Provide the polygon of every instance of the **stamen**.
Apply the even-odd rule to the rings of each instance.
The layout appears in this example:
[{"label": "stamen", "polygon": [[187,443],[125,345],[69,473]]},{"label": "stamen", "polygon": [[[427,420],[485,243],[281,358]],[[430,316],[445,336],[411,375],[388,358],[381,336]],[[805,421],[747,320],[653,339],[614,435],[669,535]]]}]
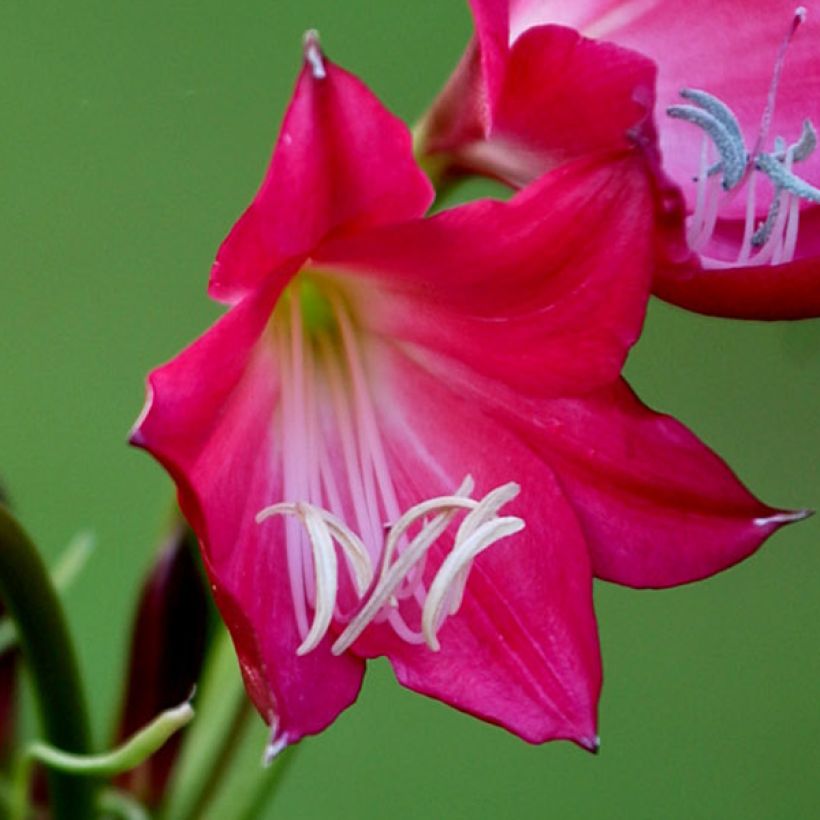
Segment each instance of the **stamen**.
[{"label": "stamen", "polygon": [[[282,435],[282,461],[283,491],[286,497],[297,497],[298,486],[293,486],[299,470],[300,456],[294,449],[300,446],[299,397],[295,395],[300,379],[292,374],[292,368],[300,366],[294,362],[290,347],[293,336],[286,325],[279,329],[279,343],[281,352],[281,427],[283,432],[287,430],[289,435]],[[290,589],[298,632],[303,639],[309,629],[304,576],[303,557],[304,547],[302,530],[295,521],[288,519],[285,523],[285,547]]]},{"label": "stamen", "polygon": [[[378,584],[361,610],[349,624],[334,644],[331,651],[335,654],[341,654],[354,642],[384,606],[389,603],[396,590],[413,567],[425,554],[428,549],[446,530],[458,510],[467,506],[478,506],[478,502],[461,496],[460,492],[472,490],[472,479],[468,476],[454,496],[444,496],[421,503],[409,509],[393,527],[385,545],[382,571]],[[411,541],[394,563],[388,563],[399,537],[416,521],[435,510],[440,511]]]},{"label": "stamen", "polygon": [[[711,137],[720,156],[721,163],[720,167],[723,173],[723,188],[730,191],[743,177],[748,161],[742,137],[736,136],[733,129],[726,126],[723,121],[709,111],[693,106],[680,105],[667,107],[667,115],[689,122],[701,128]],[[699,94],[705,93],[685,89],[681,93],[685,92]]]},{"label": "stamen", "polygon": [[348,393],[343,383],[343,377],[337,357],[326,334],[322,334],[319,338],[320,346],[322,351],[324,368],[328,376],[334,415],[337,423],[344,461],[350,496],[359,531],[370,549],[374,562],[378,557],[378,548],[381,538],[372,532],[372,523],[365,499],[365,493],[358,456],[360,448],[356,446],[356,435],[348,402]]},{"label": "stamen", "polygon": [[[736,265],[780,264],[791,261],[796,253],[800,216],[800,200],[816,203],[820,202],[820,190],[791,172],[793,163],[807,159],[817,147],[817,134],[810,120],[805,120],[799,140],[788,147],[780,135],[774,141],[774,150],[770,153],[763,151],[773,119],[778,88],[788,46],[807,13],[803,6],[795,10],[788,32],[778,50],[766,104],[754,150],[747,153],[738,121],[731,109],[715,96],[697,89],[682,89],[681,96],[695,104],[691,106],[671,106],[667,112],[670,116],[687,121],[701,128],[714,144],[720,160],[708,167],[707,143],[704,144],[697,181],[695,208],[688,221],[687,236],[690,247],[700,254],[705,267],[724,268]],[[722,187],[728,191],[738,188],[748,181],[743,235],[736,261],[711,258],[704,253],[712,239],[717,225],[720,205],[732,198],[718,196],[706,179],[722,172]],[[763,222],[756,226],[756,170],[766,175],[773,184],[774,189],[769,209]]]},{"label": "stamen", "polygon": [[[443,620],[442,615],[446,602],[451,615],[459,608],[472,560],[482,551],[498,540],[523,528],[524,521],[515,517],[496,518],[497,511],[519,493],[519,486],[513,483],[503,485],[490,492],[480,503],[465,497],[462,493],[472,491],[472,479],[468,476],[454,496],[444,496],[420,503],[408,510],[391,529],[384,550],[385,557],[379,581],[361,610],[347,626],[332,647],[334,655],[346,651],[386,606],[396,606],[395,593],[407,576],[446,529],[459,510],[471,509],[456,533],[452,550],[439,569],[422,608],[422,636],[433,651],[439,648],[436,634]],[[411,525],[435,511],[439,512],[432,520],[424,522],[421,530],[402,553],[393,561],[396,544]],[[419,636],[409,629],[398,611],[394,609],[388,614],[388,620],[402,637],[415,643]]]},{"label": "stamen", "polygon": [[323,54],[320,46],[318,30],[312,29],[305,32],[303,39],[303,50],[304,58],[310,67],[314,79],[321,80],[326,77],[326,71]]},{"label": "stamen", "polygon": [[732,140],[738,145],[743,146],[744,142],[739,123],[736,117],[729,107],[718,98],[710,93],[696,89],[683,88],[679,93],[681,97],[691,101],[710,114],[722,124]]},{"label": "stamen", "polygon": [[776,189],[773,199],[766,218],[763,224],[756,230],[751,239],[751,243],[753,247],[761,247],[768,241],[778,220],[781,208],[782,200],[782,189]]},{"label": "stamen", "polygon": [[329,298],[342,337],[346,358],[352,382],[359,438],[359,451],[364,483],[365,495],[370,516],[371,530],[374,538],[378,537],[381,519],[376,494],[377,487],[387,516],[391,520],[399,516],[399,505],[384,450],[365,374],[360,352],[350,318],[339,295],[335,293]]},{"label": "stamen", "polygon": [[803,124],[801,135],[799,139],[793,146],[793,157],[795,161],[802,161],[806,159],[813,153],[817,146],[817,133],[811,121],[807,118]]},{"label": "stamen", "polygon": [[434,652],[440,649],[437,633],[443,620],[444,606],[448,590],[452,587],[459,573],[481,552],[502,538],[522,530],[526,524],[522,519],[515,517],[503,517],[486,522],[480,526],[463,543],[457,544],[441,565],[431,586],[422,614],[422,631],[429,646]]},{"label": "stamen", "polygon": [[[481,526],[495,517],[500,508],[513,499],[519,494],[521,488],[518,484],[511,482],[497,488],[489,493],[464,519],[456,535],[456,544],[466,540]],[[469,574],[472,563],[468,563],[459,573],[454,582],[452,590],[452,598],[449,610],[450,615],[456,614],[461,605]]]},{"label": "stamen", "polygon": [[800,202],[799,198],[793,196],[788,199],[790,199],[786,230],[781,259],[776,260],[775,263],[783,261],[789,261],[794,258],[799,229],[800,213]]},{"label": "stamen", "polygon": [[316,592],[315,597],[314,618],[308,633],[296,651],[297,655],[303,655],[315,648],[326,634],[332,621],[338,589],[338,567],[333,541],[334,537],[347,558],[354,573],[358,594],[362,595],[372,581],[372,568],[368,554],[362,542],[340,520],[330,513],[306,502],[281,502],[265,508],[256,515],[256,522],[260,524],[269,518],[278,515],[295,517],[303,524],[312,548]]},{"label": "stamen", "polygon": [[770,154],[759,154],[755,161],[756,168],[768,176],[777,188],[784,190],[802,199],[816,203],[820,203],[820,189],[814,187],[798,177],[790,171],[774,156]]},{"label": "stamen", "polygon": [[381,578],[386,574],[392,562],[393,553],[399,540],[407,530],[418,520],[443,507],[460,507],[464,509],[472,510],[478,507],[480,503],[468,497],[474,489],[474,481],[468,474],[454,495],[435,498],[415,505],[409,509],[390,527],[383,554]]}]

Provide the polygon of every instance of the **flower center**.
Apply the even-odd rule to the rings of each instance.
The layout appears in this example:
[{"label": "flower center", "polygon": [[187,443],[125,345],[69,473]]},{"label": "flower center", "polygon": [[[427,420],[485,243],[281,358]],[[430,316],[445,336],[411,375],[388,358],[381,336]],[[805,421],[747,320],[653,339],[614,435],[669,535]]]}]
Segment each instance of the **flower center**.
[{"label": "flower center", "polygon": [[[793,170],[794,165],[808,158],[816,148],[817,136],[811,120],[805,119],[801,133],[791,145],[782,137],[776,137],[771,151],[764,150],[774,114],[777,91],[788,46],[798,27],[805,20],[806,10],[801,7],[796,10],[791,24],[777,55],[767,102],[753,149],[747,149],[737,118],[726,104],[707,92],[694,89],[682,89],[681,96],[692,104],[672,106],[666,110],[668,115],[699,127],[704,133],[699,170],[695,179],[697,183],[695,208],[688,221],[687,236],[690,247],[701,255],[706,267],[726,267],[736,265],[780,264],[791,261],[795,257],[799,227],[801,201],[820,203],[820,191],[799,177]],[[721,206],[732,200],[744,186],[746,190],[745,217],[740,250],[735,259],[719,259],[709,255],[710,245],[715,236]],[[756,209],[756,184],[763,176],[773,188],[771,202],[765,218],[758,223]]]},{"label": "flower center", "polygon": [[[303,270],[288,287],[274,313],[270,328],[280,361],[280,437],[284,500],[264,508],[255,516],[259,525],[276,518],[282,521],[288,576],[295,618],[301,641],[296,654],[304,655],[317,647],[335,623],[339,633],[331,649],[337,655],[347,650],[372,622],[387,623],[403,640],[439,649],[437,633],[447,616],[458,611],[474,558],[494,543],[524,528],[522,519],[497,513],[520,492],[517,484],[504,484],[478,500],[471,497],[474,485],[469,475],[452,494],[430,498],[402,512],[387,460],[365,356],[366,337],[355,327],[351,305],[337,284],[320,274]],[[434,572],[425,572],[431,547],[445,543],[451,547]]]}]

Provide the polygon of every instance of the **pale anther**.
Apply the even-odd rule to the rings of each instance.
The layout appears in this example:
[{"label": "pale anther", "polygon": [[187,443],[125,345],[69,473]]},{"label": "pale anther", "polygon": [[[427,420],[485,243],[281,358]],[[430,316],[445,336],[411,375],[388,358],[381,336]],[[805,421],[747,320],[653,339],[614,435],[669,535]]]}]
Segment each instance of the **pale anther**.
[{"label": "pale anther", "polygon": [[256,522],[261,523],[271,517],[279,515],[296,517],[305,527],[311,547],[315,580],[315,595],[314,618],[307,635],[296,651],[298,655],[303,655],[315,648],[325,636],[332,621],[338,590],[338,565],[334,544],[334,538],[348,559],[353,572],[355,584],[359,595],[363,594],[371,582],[373,573],[368,554],[361,540],[338,519],[330,513],[306,502],[296,503],[282,502],[265,508],[256,515]]},{"label": "pale anther", "polygon": [[[474,485],[471,477],[467,476],[453,496],[443,496],[420,503],[408,509],[392,527],[385,543],[384,555],[381,574],[377,585],[361,609],[347,626],[332,647],[333,654],[341,654],[354,642],[384,606],[392,604],[395,593],[413,567],[423,558],[429,548],[446,530],[452,519],[460,509],[479,506],[477,502],[461,494],[471,492]],[[439,512],[432,520],[426,523],[396,560],[392,563],[392,555],[400,538],[411,524],[434,511]]]},{"label": "pale anther", "polygon": [[794,161],[803,161],[809,157],[817,147],[817,133],[811,121],[807,118],[803,124],[801,135],[798,141],[792,146],[793,150],[793,157]]},{"label": "pale anther", "polygon": [[786,168],[776,156],[769,154],[759,154],[755,161],[756,168],[768,176],[777,188],[784,190],[802,199],[816,203],[820,203],[820,189],[816,188],[798,177]]},{"label": "pale anther", "polygon": [[382,578],[392,562],[393,553],[402,536],[414,523],[433,512],[446,507],[461,507],[467,509],[472,509],[478,506],[479,502],[469,498],[474,488],[474,481],[468,474],[453,496],[444,496],[428,500],[415,505],[403,513],[400,518],[388,527],[382,562]]},{"label": "pale anther", "polygon": [[440,649],[437,633],[442,621],[449,591],[460,573],[477,555],[502,538],[513,534],[523,529],[526,523],[521,519],[513,516],[493,519],[482,524],[464,541],[456,544],[439,569],[430,588],[422,613],[422,631],[429,647],[435,652]]},{"label": "pale anther", "polygon": [[[468,538],[482,525],[493,518],[504,505],[515,498],[520,493],[520,486],[512,481],[491,491],[482,500],[463,520],[456,535],[456,543],[460,543]],[[450,593],[450,602],[449,614],[453,615],[457,612],[461,605],[470,569],[472,563],[467,563],[454,579]]]},{"label": "pale anther", "polygon": [[703,129],[711,138],[721,159],[719,167],[723,174],[722,184],[725,190],[730,190],[738,184],[742,179],[748,163],[748,158],[742,138],[725,125],[723,121],[709,111],[693,106],[682,105],[669,107],[666,112],[671,117],[689,122]]},{"label": "pale anther", "polygon": [[729,106],[715,96],[705,91],[697,89],[684,88],[679,92],[681,97],[692,102],[709,113],[723,125],[732,140],[743,147],[744,142],[739,122]]},{"label": "pale anther", "polygon": [[[438,571],[422,608],[422,635],[432,650],[438,648],[436,633],[443,619],[442,605],[450,604],[450,614],[457,609],[461,600],[472,560],[482,551],[501,538],[523,528],[524,522],[518,518],[497,518],[498,510],[519,493],[519,485],[511,483],[495,488],[479,502],[465,496],[474,488],[469,475],[454,495],[435,498],[410,508],[391,528],[385,545],[383,566],[378,582],[367,600],[333,645],[332,652],[337,655],[347,650],[385,607],[397,605],[396,592],[409,575],[423,560],[428,550],[445,532],[456,514],[464,510],[469,511],[456,532],[452,549]],[[411,525],[423,521],[421,529],[394,559],[400,542]],[[424,613],[430,611],[431,624],[425,629]]]}]

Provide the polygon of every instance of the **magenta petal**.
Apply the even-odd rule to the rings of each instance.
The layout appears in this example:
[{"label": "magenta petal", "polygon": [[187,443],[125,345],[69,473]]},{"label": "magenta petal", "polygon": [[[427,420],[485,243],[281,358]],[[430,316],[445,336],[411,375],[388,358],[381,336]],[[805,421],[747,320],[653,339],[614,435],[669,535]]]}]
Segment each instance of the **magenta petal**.
[{"label": "magenta petal", "polygon": [[608,149],[627,149],[638,143],[652,145],[654,141],[653,113],[655,74],[654,64],[638,53],[609,44],[583,38],[574,30],[557,26],[541,26],[525,32],[513,45],[508,58],[503,83],[496,102],[491,128],[482,144],[466,147],[460,154],[468,167],[473,160],[484,173],[490,172],[519,188],[550,168],[577,157]]},{"label": "magenta petal", "polygon": [[[579,523],[550,469],[519,439],[505,427],[490,420],[474,402],[447,386],[447,380],[431,374],[398,353],[385,353],[380,370],[380,387],[393,412],[382,420],[391,469],[404,507],[435,494],[452,492],[468,471],[475,479],[477,497],[506,481],[519,482],[522,494],[503,509],[503,515],[518,515],[526,521],[526,529],[491,547],[476,560],[470,575],[462,608],[443,623],[440,652],[402,641],[386,627],[372,627],[353,648],[368,656],[387,654],[401,684],[504,727],[531,742],[569,738],[590,749],[595,747],[597,701],[601,675],[588,557]],[[433,548],[432,565],[442,558],[441,548]]]},{"label": "magenta petal", "polygon": [[302,70],[269,167],[258,193],[220,248],[211,274],[210,295],[221,301],[234,302],[269,276],[272,270],[289,258],[303,258],[327,234],[339,228],[354,228],[397,221],[422,215],[433,199],[432,187],[413,159],[410,133],[405,125],[385,109],[360,80],[324,58],[324,76],[318,77],[308,62]]},{"label": "magenta petal", "polygon": [[363,663],[352,656],[333,657],[327,644],[301,659],[294,653],[300,642],[294,618],[283,546],[253,522],[256,512],[281,497],[281,460],[272,422],[279,391],[278,364],[269,341],[263,334],[282,284],[264,289],[242,301],[192,346],[149,376],[149,400],[131,441],[149,451],[167,468],[178,484],[181,505],[198,536],[218,606],[234,640],[248,691],[265,720],[273,726],[277,740],[288,743],[323,729],[357,697],[363,673]]},{"label": "magenta petal", "polygon": [[531,393],[546,394],[583,391],[617,378],[629,347],[636,339],[642,323],[651,272],[652,207],[648,182],[640,160],[627,156],[605,156],[557,168],[507,203],[480,201],[430,218],[362,233],[325,244],[313,255],[317,265],[358,275],[365,284],[374,276],[379,288],[363,287],[363,317],[371,331],[409,342],[462,363],[472,371]]},{"label": "magenta petal", "polygon": [[734,267],[715,269],[704,269],[695,258],[690,265],[658,268],[653,283],[653,293],[660,298],[684,308],[704,314],[738,319],[777,320],[814,318],[820,316],[820,257],[798,259],[778,266]]},{"label": "magenta petal", "polygon": [[426,149],[432,152],[446,152],[453,166],[497,177],[518,188],[558,164],[599,151],[630,148],[638,144],[654,147],[653,111],[655,74],[654,63],[637,53],[612,44],[588,40],[573,30],[558,26],[540,26],[525,32],[511,47],[507,48],[505,15],[487,13],[489,4],[476,4],[476,38],[468,47],[459,66],[431,110],[425,123]]},{"label": "magenta petal", "polygon": [[666,587],[689,582],[715,574],[749,556],[779,527],[804,515],[784,513],[762,504],[739,481],[724,462],[675,419],[647,409],[624,382],[583,398],[552,401],[542,411],[544,418],[533,435],[534,445],[555,469],[582,522],[591,552],[594,572],[598,577],[635,587]]}]

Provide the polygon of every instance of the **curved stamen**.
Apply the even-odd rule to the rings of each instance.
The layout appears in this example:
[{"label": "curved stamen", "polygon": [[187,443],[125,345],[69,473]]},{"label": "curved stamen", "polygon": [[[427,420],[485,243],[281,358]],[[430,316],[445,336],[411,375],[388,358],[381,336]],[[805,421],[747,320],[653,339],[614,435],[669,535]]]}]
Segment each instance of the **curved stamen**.
[{"label": "curved stamen", "polygon": [[[728,106],[709,92],[688,88],[682,89],[680,95],[694,105],[671,106],[667,111],[669,116],[689,122],[701,128],[714,144],[720,159],[707,168],[707,154],[704,148],[698,175],[695,207],[687,223],[687,237],[691,248],[700,254],[703,265],[710,268],[724,268],[736,265],[780,264],[791,261],[795,256],[800,218],[800,200],[817,203],[820,191],[792,172],[792,164],[807,159],[817,147],[818,137],[811,120],[805,120],[799,139],[788,147],[781,136],[774,139],[774,151],[764,152],[773,120],[779,85],[788,49],[792,39],[807,15],[805,7],[797,7],[776,56],[766,102],[753,150],[747,152],[738,119]],[[705,253],[713,238],[721,205],[729,202],[732,197],[722,197],[707,185],[706,179],[722,172],[722,187],[728,192],[748,182],[743,235],[736,261],[710,257]],[[767,176],[775,188],[765,220],[756,227],[756,201],[755,186],[758,171]]]},{"label": "curved stamen", "polygon": [[357,590],[361,596],[372,581],[373,572],[368,553],[360,539],[353,533],[333,514],[305,502],[281,502],[265,508],[256,515],[256,522],[260,524],[269,518],[278,515],[296,517],[304,526],[311,544],[315,579],[315,604],[313,621],[307,634],[296,651],[297,655],[303,655],[315,648],[321,641],[329,629],[333,616],[338,590],[338,566],[333,542],[334,538],[349,561],[356,580]]},{"label": "curved stamen", "polygon": [[[456,533],[452,550],[439,569],[433,583],[437,590],[433,599],[434,625],[426,628],[422,619],[422,635],[411,632],[396,608],[390,610],[387,619],[400,636],[414,643],[420,637],[433,649],[439,648],[435,635],[441,623],[441,611],[445,598],[449,602],[458,599],[450,614],[458,609],[473,558],[497,540],[522,528],[525,522],[517,518],[496,518],[499,509],[518,494],[519,486],[512,482],[494,489],[478,502],[462,495],[472,490],[473,480],[468,476],[454,495],[435,498],[416,505],[408,510],[391,529],[385,544],[384,557],[380,578],[370,596],[333,645],[332,652],[336,655],[346,651],[387,606],[398,606],[397,590],[425,557],[428,550],[444,533],[455,515],[463,509],[469,510]],[[412,525],[420,520],[425,520],[422,528],[405,549],[393,560],[398,542]],[[431,607],[432,587],[422,606],[422,616]],[[429,522],[424,518],[433,512],[437,513]]]},{"label": "curved stamen", "polygon": [[761,154],[756,157],[755,164],[756,168],[768,176],[777,188],[784,190],[802,199],[816,203],[820,203],[820,190],[798,177],[784,166],[777,157],[771,154]]},{"label": "curved stamen", "polygon": [[744,142],[739,122],[730,108],[717,97],[703,90],[684,88],[679,92],[681,97],[691,101],[710,114],[722,124],[735,144],[743,146]]},{"label": "curved stamen", "polygon": [[475,487],[472,477],[468,475],[452,496],[444,496],[428,500],[415,505],[407,510],[399,519],[390,526],[383,553],[381,578],[385,576],[392,562],[393,554],[399,541],[406,531],[418,520],[443,507],[461,508],[471,510],[479,506],[479,502],[468,497]]},{"label": "curved stamen", "polygon": [[[512,481],[490,492],[464,519],[458,530],[455,541],[457,543],[467,540],[480,526],[494,518],[502,506],[515,498],[520,493],[520,486]],[[456,614],[460,607],[472,564],[468,562],[457,575],[450,591],[451,602],[449,609],[449,615]]]},{"label": "curved stamen", "polygon": [[721,159],[720,169],[723,173],[723,186],[725,190],[731,190],[743,177],[748,161],[742,137],[738,140],[726,125],[710,112],[694,106],[687,106],[683,105],[667,107],[667,114],[671,117],[689,122],[703,129],[712,139],[717,149]]},{"label": "curved stamen", "polygon": [[811,121],[807,119],[803,121],[803,125],[800,139],[793,145],[794,150],[793,157],[795,161],[804,161],[813,153],[817,146],[817,133]]},{"label": "curved stamen", "polygon": [[464,542],[457,544],[442,564],[432,583],[422,614],[422,631],[431,650],[436,651],[440,649],[437,633],[442,621],[448,593],[462,570],[481,552],[502,538],[520,531],[526,525],[522,519],[515,517],[504,517],[488,521],[481,525]]},{"label": "curved stamen", "polygon": [[376,588],[360,611],[344,630],[332,647],[333,654],[337,655],[347,650],[373,620],[383,607],[388,604],[405,577],[414,565],[446,530],[459,508],[454,507],[439,514],[423,528],[394,563],[381,578]]},{"label": "curved stamen", "polygon": [[766,244],[773,232],[780,214],[782,201],[782,189],[777,189],[774,194],[773,199],[765,220],[756,230],[751,239],[751,245],[754,247],[760,247]]}]

